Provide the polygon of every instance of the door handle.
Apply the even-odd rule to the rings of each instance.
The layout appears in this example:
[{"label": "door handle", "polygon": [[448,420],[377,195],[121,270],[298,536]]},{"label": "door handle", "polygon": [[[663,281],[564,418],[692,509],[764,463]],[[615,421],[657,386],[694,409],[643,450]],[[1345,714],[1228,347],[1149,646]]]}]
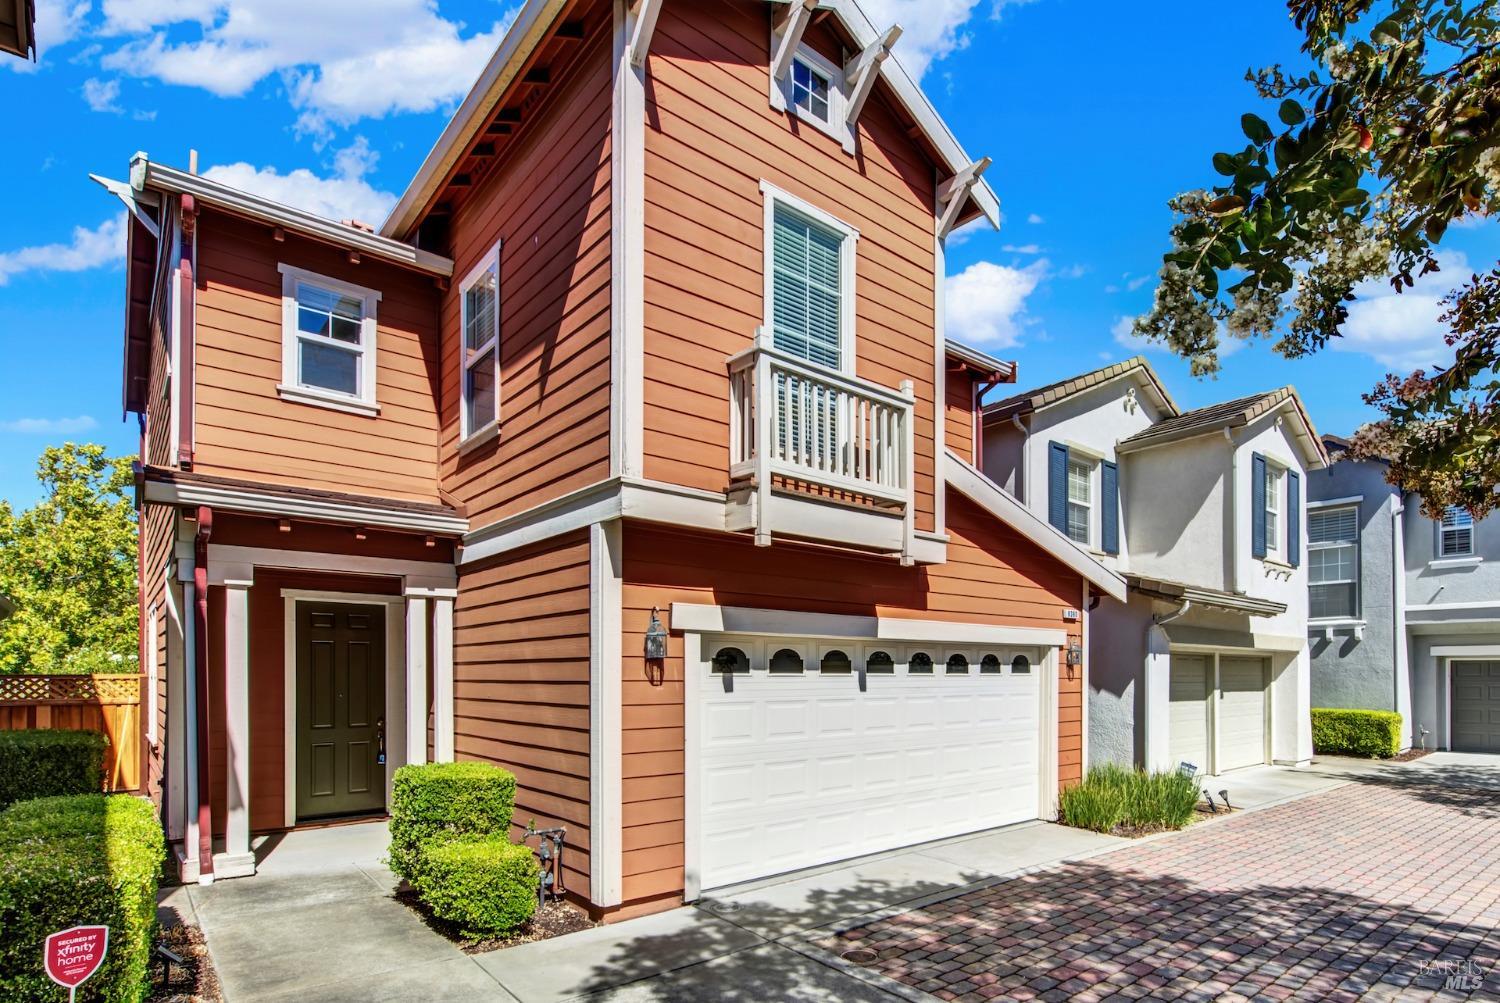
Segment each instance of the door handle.
[{"label": "door handle", "polygon": [[376,722],[376,735],[377,765],[383,765],[386,763],[385,730],[384,719],[382,715]]}]

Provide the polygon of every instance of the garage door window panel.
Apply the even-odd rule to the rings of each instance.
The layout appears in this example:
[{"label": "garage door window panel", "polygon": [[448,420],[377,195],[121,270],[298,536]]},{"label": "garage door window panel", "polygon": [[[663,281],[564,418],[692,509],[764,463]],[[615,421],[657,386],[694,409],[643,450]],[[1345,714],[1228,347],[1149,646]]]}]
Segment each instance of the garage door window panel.
[{"label": "garage door window panel", "polygon": [[797,675],[803,673],[805,660],[801,652],[791,647],[782,646],[775,649],[770,657],[768,664],[768,669],[771,675]]},{"label": "garage door window panel", "polygon": [[968,674],[970,670],[970,664],[968,659],[963,653],[954,653],[949,656],[946,662],[946,674],[953,675],[961,675]]},{"label": "garage door window panel", "polygon": [[867,674],[895,675],[895,660],[891,653],[883,649],[878,649],[873,651],[867,656],[865,668]]},{"label": "garage door window panel", "polygon": [[850,675],[853,671],[853,663],[849,654],[841,648],[833,648],[826,651],[822,656],[820,662],[820,672],[824,675]]},{"label": "garage door window panel", "polygon": [[925,651],[917,651],[909,655],[907,675],[929,676],[933,674],[933,660],[930,654]]}]

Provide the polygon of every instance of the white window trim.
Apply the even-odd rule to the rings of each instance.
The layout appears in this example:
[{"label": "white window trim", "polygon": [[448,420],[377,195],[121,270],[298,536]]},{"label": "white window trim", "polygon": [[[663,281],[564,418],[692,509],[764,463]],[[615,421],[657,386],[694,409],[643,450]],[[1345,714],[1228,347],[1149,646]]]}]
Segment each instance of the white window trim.
[{"label": "white window trim", "polygon": [[1453,533],[1467,528],[1469,535],[1469,548],[1464,552],[1444,553],[1443,541],[1445,530],[1442,519],[1435,520],[1436,533],[1434,559],[1429,563],[1441,566],[1441,562],[1455,562],[1448,566],[1461,566],[1471,563],[1480,563],[1474,559],[1478,557],[1476,536],[1477,532],[1477,523],[1470,514],[1468,527],[1453,527]]},{"label": "white window trim", "polygon": [[159,619],[159,608],[154,603],[149,610],[147,626],[146,663],[140,669],[146,676],[146,702],[142,711],[146,726],[146,740],[153,749],[159,747],[159,723],[158,716],[160,673],[159,665],[160,647],[158,639]]},{"label": "white window trim", "polygon": [[[1266,456],[1265,467],[1264,513],[1266,517],[1266,560],[1279,562],[1285,550],[1286,518],[1285,494],[1287,489],[1286,467]],[[1271,531],[1270,518],[1275,515],[1275,532]]]},{"label": "white window trim", "polygon": [[[803,42],[799,45],[793,57],[793,66],[789,67],[781,85],[787,112],[836,140],[842,145],[850,143],[852,130],[847,122],[848,94],[844,70]],[[799,61],[828,80],[828,120],[824,121],[797,105],[795,98],[795,65]]]},{"label": "white window trim", "polygon": [[[1326,584],[1333,585],[1352,584],[1354,588],[1354,604],[1351,614],[1331,617],[1309,617],[1309,622],[1327,625],[1363,625],[1362,612],[1361,561],[1362,531],[1359,524],[1360,506],[1358,502],[1354,504],[1316,504],[1307,515],[1308,526],[1304,547],[1307,553],[1309,597],[1312,587]],[[1313,551],[1339,548],[1351,545],[1354,549],[1352,578],[1348,581],[1328,582],[1312,582],[1311,555]],[[1311,538],[1311,523],[1313,515],[1331,514],[1347,509],[1355,513],[1355,535],[1353,541],[1313,542]]]},{"label": "white window trim", "polygon": [[[282,399],[367,416],[377,416],[380,412],[377,397],[377,345],[378,339],[377,306],[381,299],[381,292],[280,262],[278,269],[283,278],[282,357],[283,366],[282,379],[276,390]],[[362,304],[359,395],[351,396],[320,388],[299,385],[298,364],[297,285],[301,281],[360,299]]]},{"label": "white window trim", "polygon": [[[460,450],[477,448],[497,437],[503,400],[501,383],[500,344],[501,319],[500,256],[502,241],[498,240],[468,273],[459,285],[460,324],[459,331],[459,384]],[[495,325],[492,339],[494,353],[495,419],[476,429],[469,429],[468,424],[467,375],[469,368],[465,363],[467,328],[467,291],[481,275],[493,269],[496,279]]]},{"label": "white window trim", "polygon": [[760,183],[763,201],[763,331],[773,333],[774,257],[774,212],[778,204],[805,216],[817,224],[841,235],[840,266],[842,285],[840,304],[840,370],[849,375],[855,375],[856,327],[855,321],[856,297],[856,271],[858,230],[824,210],[779,188],[763,179]]}]

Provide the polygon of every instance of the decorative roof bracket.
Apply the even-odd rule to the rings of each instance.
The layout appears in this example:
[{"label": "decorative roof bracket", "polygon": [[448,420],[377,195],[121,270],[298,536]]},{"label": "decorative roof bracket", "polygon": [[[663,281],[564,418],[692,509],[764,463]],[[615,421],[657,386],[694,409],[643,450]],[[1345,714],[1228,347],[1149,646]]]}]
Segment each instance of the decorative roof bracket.
[{"label": "decorative roof bracket", "polygon": [[664,0],[636,0],[632,5],[631,16],[635,19],[629,44],[629,59],[632,66],[638,69],[644,65],[659,14]]},{"label": "decorative roof bracket", "polygon": [[856,122],[879,74],[881,66],[890,55],[892,47],[904,31],[898,23],[893,25],[847,62],[844,69],[846,93],[846,122],[850,131],[845,141],[846,151],[852,152]]},{"label": "decorative roof bracket", "polygon": [[794,56],[806,29],[810,23],[812,14],[819,0],[800,0],[791,4],[778,25],[773,29],[769,96],[772,106],[780,111],[786,111],[786,103],[781,85],[790,70]]},{"label": "decorative roof bracket", "polygon": [[937,192],[937,199],[940,212],[938,227],[938,235],[940,239],[945,239],[956,224],[964,204],[967,200],[970,192],[993,161],[986,155],[963,169],[940,185]]}]

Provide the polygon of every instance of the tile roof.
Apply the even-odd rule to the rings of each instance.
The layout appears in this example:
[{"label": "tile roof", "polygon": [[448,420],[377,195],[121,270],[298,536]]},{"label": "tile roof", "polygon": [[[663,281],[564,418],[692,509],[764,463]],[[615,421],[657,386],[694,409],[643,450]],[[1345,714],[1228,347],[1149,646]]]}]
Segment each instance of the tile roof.
[{"label": "tile roof", "polygon": [[1026,391],[987,405],[984,409],[985,417],[990,420],[1007,420],[1014,415],[1029,413],[1139,369],[1143,372],[1158,396],[1163,409],[1173,416],[1178,413],[1177,407],[1144,357],[1136,356],[1127,360]]},{"label": "tile roof", "polygon": [[1324,466],[1328,462],[1326,449],[1319,438],[1294,389],[1287,385],[1278,389],[1203,407],[1164,420],[1119,442],[1116,449],[1121,452],[1178,441],[1227,428],[1242,427],[1290,402],[1295,406],[1310,453],[1322,459],[1316,466]]}]

